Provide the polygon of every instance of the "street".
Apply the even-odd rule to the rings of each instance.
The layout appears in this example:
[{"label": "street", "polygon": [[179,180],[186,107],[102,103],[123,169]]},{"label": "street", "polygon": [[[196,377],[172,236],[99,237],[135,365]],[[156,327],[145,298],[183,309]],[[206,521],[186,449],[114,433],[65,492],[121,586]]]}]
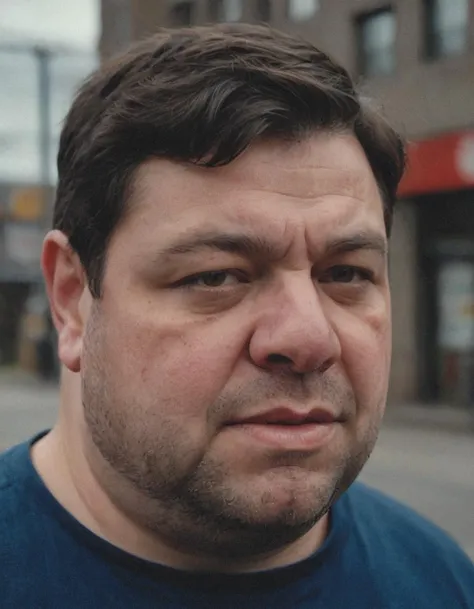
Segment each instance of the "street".
[{"label": "street", "polygon": [[[474,434],[456,432],[391,423],[383,428],[376,450],[361,476],[362,480],[403,501],[446,529],[463,547],[474,560]],[[55,417],[58,397],[56,387],[31,383],[23,386],[3,382],[0,386],[0,450],[31,436],[36,432],[51,426]]]}]

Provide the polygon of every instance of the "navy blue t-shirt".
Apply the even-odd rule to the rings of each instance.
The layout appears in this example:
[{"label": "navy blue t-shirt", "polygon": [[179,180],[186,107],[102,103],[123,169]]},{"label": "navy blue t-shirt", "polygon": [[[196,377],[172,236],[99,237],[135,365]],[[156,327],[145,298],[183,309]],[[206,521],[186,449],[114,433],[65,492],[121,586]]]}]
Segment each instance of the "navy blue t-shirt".
[{"label": "navy blue t-shirt", "polygon": [[357,482],[336,502],[331,511],[330,532],[323,546],[310,558],[294,565],[260,573],[235,575],[186,573],[137,558],[115,547],[92,533],[71,516],[51,495],[34,469],[30,456],[30,442],[13,448],[0,456],[0,608],[5,609],[154,609],[161,608],[236,609],[474,609],[474,566],[453,541],[444,533],[407,508]]}]

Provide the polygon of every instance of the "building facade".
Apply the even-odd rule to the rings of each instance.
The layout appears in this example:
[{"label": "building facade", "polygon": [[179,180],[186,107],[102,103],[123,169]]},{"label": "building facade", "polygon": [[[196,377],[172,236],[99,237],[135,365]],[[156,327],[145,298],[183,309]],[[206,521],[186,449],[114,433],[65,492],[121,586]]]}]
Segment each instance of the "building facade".
[{"label": "building facade", "polygon": [[393,403],[421,400],[430,403],[469,404],[474,400],[474,304],[474,0],[254,0],[102,0],[103,29],[100,52],[104,58],[161,26],[175,26],[220,21],[267,22],[275,27],[304,36],[336,58],[356,77],[367,94],[381,101],[385,114],[409,139],[409,169],[401,188],[392,241],[390,263],[394,325],[393,365],[390,398]]}]

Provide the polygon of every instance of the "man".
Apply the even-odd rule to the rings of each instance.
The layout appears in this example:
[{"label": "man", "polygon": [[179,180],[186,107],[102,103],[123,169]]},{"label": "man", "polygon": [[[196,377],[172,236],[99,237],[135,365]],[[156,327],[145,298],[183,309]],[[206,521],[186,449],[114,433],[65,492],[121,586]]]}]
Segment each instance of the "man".
[{"label": "man", "polygon": [[474,568],[457,546],[440,531],[405,508],[354,481],[374,447],[385,404],[390,361],[390,304],[387,271],[387,245],[396,191],[405,164],[402,140],[357,94],[346,71],[308,43],[262,27],[237,25],[163,31],[101,68],[80,90],[63,127],[58,158],[59,180],[52,232],[45,239],[42,261],[63,366],[59,419],[54,429],[2,455],[0,469],[0,591],[2,608],[152,608],[156,607],[434,609],[474,607]]}]

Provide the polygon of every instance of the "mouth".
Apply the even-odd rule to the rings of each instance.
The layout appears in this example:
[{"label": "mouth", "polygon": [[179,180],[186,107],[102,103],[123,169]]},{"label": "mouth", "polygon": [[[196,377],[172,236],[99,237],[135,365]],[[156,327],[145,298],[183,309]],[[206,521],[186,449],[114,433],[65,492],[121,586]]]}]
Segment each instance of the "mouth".
[{"label": "mouth", "polygon": [[290,426],[294,426],[312,424],[318,424],[323,425],[337,422],[338,417],[328,410],[318,408],[303,412],[284,407],[274,409],[254,415],[233,421],[229,424],[234,425],[242,425],[249,424]]},{"label": "mouth", "polygon": [[254,443],[262,443],[268,446],[287,451],[295,450],[300,451],[313,451],[323,446],[329,442],[342,420],[328,410],[319,408],[304,412],[287,408],[276,408],[268,411],[232,421],[226,426],[231,430],[242,433]]}]

